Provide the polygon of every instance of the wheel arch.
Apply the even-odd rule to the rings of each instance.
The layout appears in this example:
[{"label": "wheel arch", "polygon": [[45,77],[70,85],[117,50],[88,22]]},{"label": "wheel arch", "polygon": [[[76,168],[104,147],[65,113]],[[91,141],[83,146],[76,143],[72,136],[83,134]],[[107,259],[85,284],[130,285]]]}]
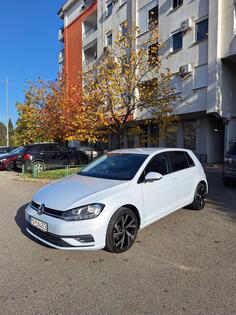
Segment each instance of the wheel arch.
[{"label": "wheel arch", "polygon": [[127,204],[123,205],[119,208],[127,208],[131,210],[136,214],[138,221],[138,222],[140,228],[141,222],[141,217],[139,211],[134,205],[130,204]]},{"label": "wheel arch", "polygon": [[205,187],[208,194],[208,185],[206,181],[205,180],[201,180],[198,185],[201,184],[205,185]]},{"label": "wheel arch", "polygon": [[44,160],[38,158],[33,160],[32,159],[31,163],[39,162],[43,162],[41,163],[46,164]]}]

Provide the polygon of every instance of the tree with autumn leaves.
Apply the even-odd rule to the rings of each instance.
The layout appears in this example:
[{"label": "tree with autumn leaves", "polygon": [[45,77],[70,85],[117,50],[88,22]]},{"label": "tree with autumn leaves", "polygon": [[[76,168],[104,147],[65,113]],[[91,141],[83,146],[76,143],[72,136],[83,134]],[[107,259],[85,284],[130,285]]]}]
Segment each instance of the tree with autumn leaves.
[{"label": "tree with autumn leaves", "polygon": [[22,144],[46,141],[56,141],[61,142],[69,140],[76,140],[92,142],[105,141],[105,133],[104,129],[100,130],[100,126],[106,126],[107,124],[95,103],[89,102],[89,98],[85,99],[81,87],[69,85],[68,81],[60,74],[56,80],[47,82],[42,80],[35,82],[29,82],[29,87],[25,94],[25,99],[23,103],[18,103],[17,106],[19,118],[17,122],[16,135],[18,144]]},{"label": "tree with autumn leaves", "polygon": [[98,63],[93,66],[90,71],[84,74],[84,82],[86,82],[84,89],[85,95],[90,95],[110,124],[115,132],[119,133],[129,125],[130,121],[137,118],[148,121],[150,119],[157,124],[166,124],[173,120],[173,116],[169,115],[173,112],[173,107],[178,98],[173,87],[171,87],[171,82],[173,75],[169,69],[163,69],[161,50],[164,46],[159,34],[158,25],[154,24],[150,26],[150,30],[141,41],[138,27],[125,25],[126,29],[125,34],[116,34],[114,44],[106,48]]},{"label": "tree with autumn leaves", "polygon": [[170,83],[173,76],[169,69],[163,69],[161,51],[164,45],[161,41],[157,25],[153,25],[150,31],[144,36],[143,40],[138,39],[139,30],[136,26],[126,27],[126,32],[116,34],[114,44],[108,47],[96,63],[81,75],[83,84],[79,86],[71,86],[66,79],[60,75],[55,81],[45,82],[40,80],[36,83],[30,83],[29,88],[25,93],[25,101],[21,104],[17,104],[19,118],[16,131],[18,143],[26,143],[56,140],[56,141],[73,140],[87,141],[95,143],[107,140],[107,134],[116,132],[118,134],[129,125],[132,120],[144,116],[146,120],[151,119],[158,125],[165,124],[172,119],[173,104],[178,100]]}]

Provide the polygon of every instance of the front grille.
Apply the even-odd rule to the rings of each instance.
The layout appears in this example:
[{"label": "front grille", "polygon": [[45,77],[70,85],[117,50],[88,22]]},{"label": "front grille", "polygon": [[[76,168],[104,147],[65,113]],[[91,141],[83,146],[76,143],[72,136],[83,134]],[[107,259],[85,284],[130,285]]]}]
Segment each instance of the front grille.
[{"label": "front grille", "polygon": [[37,236],[46,241],[57,246],[64,247],[75,247],[67,243],[59,237],[56,235],[48,232],[44,232],[29,224],[27,225],[28,229]]},{"label": "front grille", "polygon": [[[62,212],[58,210],[52,209],[45,206],[44,210],[44,214],[55,217],[60,218],[61,218],[63,212]],[[30,205],[33,209],[37,211],[39,208],[40,206],[41,205],[33,201],[31,201]]]}]

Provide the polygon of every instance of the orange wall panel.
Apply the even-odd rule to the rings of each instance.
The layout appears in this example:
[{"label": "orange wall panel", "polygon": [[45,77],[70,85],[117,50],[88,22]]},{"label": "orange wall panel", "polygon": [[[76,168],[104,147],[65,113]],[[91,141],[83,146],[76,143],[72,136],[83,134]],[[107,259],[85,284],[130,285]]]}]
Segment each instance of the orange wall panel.
[{"label": "orange wall panel", "polygon": [[83,21],[95,11],[97,10],[97,4],[96,2],[88,8],[76,19],[69,25],[65,28],[64,33],[64,68],[65,74],[68,79],[70,84],[75,85],[80,85],[82,80],[81,76],[82,70],[82,25]]}]

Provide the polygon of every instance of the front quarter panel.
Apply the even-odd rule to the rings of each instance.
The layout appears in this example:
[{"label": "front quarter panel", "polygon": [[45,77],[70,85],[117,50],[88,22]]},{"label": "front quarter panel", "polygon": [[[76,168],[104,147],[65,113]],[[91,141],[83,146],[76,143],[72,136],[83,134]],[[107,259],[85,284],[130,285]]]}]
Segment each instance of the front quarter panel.
[{"label": "front quarter panel", "polygon": [[140,222],[143,223],[143,198],[141,186],[135,182],[131,181],[130,183],[124,184],[120,186],[109,189],[106,191],[92,195],[92,196],[84,199],[79,203],[88,204],[92,202],[96,202],[103,203],[105,206],[103,212],[107,220],[106,224],[107,226],[113,214],[121,207],[129,205],[134,206],[138,210],[140,218]]}]

